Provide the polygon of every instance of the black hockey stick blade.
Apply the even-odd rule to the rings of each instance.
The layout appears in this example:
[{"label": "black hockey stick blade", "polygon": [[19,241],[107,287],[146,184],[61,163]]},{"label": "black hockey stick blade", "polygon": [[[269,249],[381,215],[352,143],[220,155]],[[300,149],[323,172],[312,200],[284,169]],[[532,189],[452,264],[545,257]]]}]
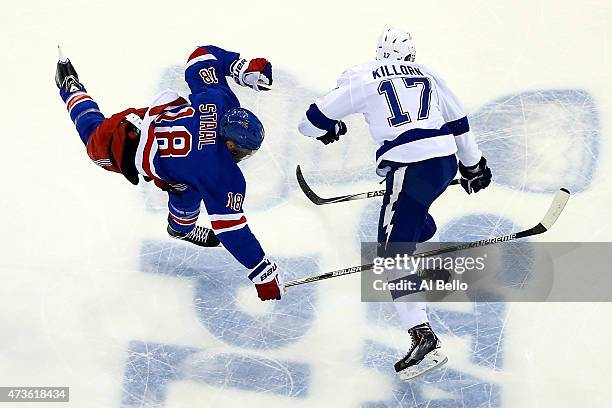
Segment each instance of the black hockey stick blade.
[{"label": "black hockey stick blade", "polygon": [[[509,241],[535,235],[541,234],[551,229],[563,211],[569,199],[570,195],[569,189],[561,188],[555,195],[552,202],[542,220],[535,226],[526,230],[502,236],[457,245],[412,255],[411,258],[422,258],[478,247],[486,246]],[[283,288],[285,292],[290,287],[345,275],[357,273],[372,269],[373,263],[356,266],[328,272],[318,275],[310,276],[285,282]]]},{"label": "black hockey stick blade", "polygon": [[299,185],[301,189],[310,201],[317,205],[321,205],[339,202],[349,201],[358,199],[367,198],[369,194],[371,197],[384,195],[385,189],[371,192],[340,196],[336,197],[328,198],[322,198],[315,193],[309,186],[306,182],[303,176],[300,166],[298,165],[296,169],[296,177]]},{"label": "black hockey stick blade", "polygon": [[304,178],[299,165],[297,165],[296,170],[296,177],[299,185],[301,189],[310,201],[317,205],[326,204],[325,200],[320,197],[313,192],[306,182]]},{"label": "black hockey stick blade", "polygon": [[[296,178],[301,189],[310,201],[317,205],[322,205],[370,198],[384,196],[386,189],[377,190],[361,193],[340,196],[328,198],[323,198],[317,195],[310,187],[304,179],[300,166],[298,165],[296,169]],[[455,185],[461,183],[457,178],[451,181],[450,185]]]}]

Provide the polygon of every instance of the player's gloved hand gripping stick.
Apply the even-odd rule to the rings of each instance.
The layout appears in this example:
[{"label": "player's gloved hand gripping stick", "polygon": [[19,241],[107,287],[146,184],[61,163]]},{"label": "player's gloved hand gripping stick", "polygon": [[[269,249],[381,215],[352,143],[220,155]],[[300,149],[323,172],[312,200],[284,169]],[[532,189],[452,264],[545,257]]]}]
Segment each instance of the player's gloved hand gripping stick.
[{"label": "player's gloved hand gripping stick", "polygon": [[336,125],[324,135],[316,138],[316,139],[320,141],[326,145],[338,141],[339,137],[347,133],[347,128],[346,124],[342,121],[337,121]]},{"label": "player's gloved hand gripping stick", "polygon": [[487,160],[482,156],[480,160],[475,166],[466,166],[461,162],[459,162],[459,171],[461,175],[460,183],[468,194],[475,193],[489,186],[492,178],[492,173],[490,169],[487,165]]},{"label": "player's gloved hand gripping stick", "polygon": [[278,273],[276,264],[265,257],[251,272],[248,277],[255,285],[258,296],[262,301],[271,300],[280,300],[281,298]]},{"label": "player's gloved hand gripping stick", "polygon": [[[489,186],[492,178],[492,173],[485,158],[481,157],[480,161],[474,166],[467,167],[459,161],[459,171],[461,175],[461,179],[456,179],[451,181],[450,185],[456,185],[460,184],[468,194],[475,193]],[[316,194],[307,183],[302,173],[299,164],[296,169],[296,176],[299,186],[310,201],[317,205],[322,205],[382,196],[386,193],[384,189],[366,192],[333,197],[327,198],[323,198]],[[340,120],[337,126],[325,135],[317,138],[325,144],[332,143],[339,140],[339,136],[346,133],[346,125]]]}]

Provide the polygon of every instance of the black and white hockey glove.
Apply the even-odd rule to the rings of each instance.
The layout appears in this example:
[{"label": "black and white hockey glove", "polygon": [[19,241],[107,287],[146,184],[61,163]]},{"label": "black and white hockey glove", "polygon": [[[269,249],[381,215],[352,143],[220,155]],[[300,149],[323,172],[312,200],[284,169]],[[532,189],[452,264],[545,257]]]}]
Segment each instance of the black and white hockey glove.
[{"label": "black and white hockey glove", "polygon": [[341,121],[338,121],[335,126],[324,135],[316,138],[316,139],[320,141],[326,145],[338,141],[340,136],[347,133],[347,127],[345,123]]},{"label": "black and white hockey glove", "polygon": [[461,176],[460,184],[468,194],[475,193],[489,186],[492,178],[492,173],[490,169],[487,165],[487,160],[482,156],[479,163],[474,166],[467,167],[463,165],[463,163],[459,162],[459,169]]}]

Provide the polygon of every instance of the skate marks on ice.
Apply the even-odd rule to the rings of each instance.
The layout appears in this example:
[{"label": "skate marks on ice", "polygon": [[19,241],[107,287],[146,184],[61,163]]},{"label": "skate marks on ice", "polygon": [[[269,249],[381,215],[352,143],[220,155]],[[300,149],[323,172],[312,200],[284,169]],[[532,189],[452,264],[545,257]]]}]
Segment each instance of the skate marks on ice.
[{"label": "skate marks on ice", "polygon": [[[385,401],[367,401],[363,406],[368,408],[417,407],[450,407],[467,406],[471,408],[490,407],[499,407],[501,403],[502,384],[495,381],[496,373],[503,370],[504,338],[504,327],[506,316],[506,303],[497,302],[480,302],[470,305],[470,310],[452,310],[440,308],[434,303],[429,305],[429,317],[432,326],[442,342],[442,346],[449,359],[447,364],[408,383],[401,381],[392,369],[393,364],[407,352],[410,340],[401,327],[393,305],[389,303],[368,303],[367,320],[373,324],[371,330],[383,334],[376,339],[366,339],[363,358],[364,365],[385,373],[392,384],[391,397]],[[452,222],[441,228],[441,237],[443,241],[479,240],[492,234],[507,234],[515,228],[511,221],[490,214],[474,215]],[[370,239],[376,231],[374,223],[366,224],[361,231],[362,238]],[[378,211],[378,205],[372,204],[364,211],[364,219],[372,219]],[[512,252],[504,254],[511,263]],[[529,272],[519,271],[523,275]]]},{"label": "skate marks on ice", "polygon": [[[218,339],[233,346],[258,350],[266,350],[288,345],[298,340],[310,327],[315,315],[316,293],[313,286],[304,289],[303,296],[287,296],[280,302],[267,302],[262,304],[267,308],[264,313],[249,309],[242,302],[241,291],[246,289],[256,298],[253,285],[247,277],[244,268],[223,248],[203,249],[181,243],[147,241],[143,243],[140,268],[142,272],[170,275],[182,279],[192,280],[194,284],[194,306],[200,323]],[[313,258],[284,258],[270,254],[289,280],[304,270],[317,270],[318,266]],[[257,300],[256,307],[262,303]]]},{"label": "skate marks on ice", "polygon": [[[290,360],[279,356],[278,352],[297,344],[306,336],[313,322],[322,311],[317,308],[317,291],[320,285],[307,285],[300,296],[289,297],[277,303],[264,315],[253,315],[244,310],[237,293],[250,283],[243,278],[240,266],[228,256],[215,249],[201,250],[182,243],[161,243],[152,241],[143,243],[140,269],[146,273],[169,275],[194,283],[194,307],[202,328],[219,340],[224,346],[203,344],[189,347],[136,340],[129,342],[123,385],[122,407],[165,407],[168,390],[173,382],[187,381],[215,388],[283,397],[286,401],[308,399],[311,391],[311,378],[317,351],[306,348]],[[393,364],[405,351],[407,337],[402,336],[393,347],[369,338],[352,340],[363,342],[362,364],[366,368],[381,371],[392,384],[392,393],[386,401],[364,401],[363,406],[390,407],[407,406],[446,406],[450,403],[469,403],[472,407],[497,406],[499,386],[451,365],[427,374],[409,384],[400,382],[393,370]],[[502,351],[504,304],[480,304],[470,313],[435,310],[431,312],[432,323],[444,341],[448,338],[470,339],[471,349],[463,351],[473,366],[498,371],[502,364]],[[394,309],[384,304],[379,308],[373,304],[369,306],[367,322],[371,322],[371,331],[384,332],[394,328],[398,320],[393,318]],[[281,259],[277,260],[286,272],[316,267],[311,259]],[[351,373],[337,373],[345,376]]]},{"label": "skate marks on ice", "polygon": [[[307,395],[310,372],[307,353],[289,361],[280,357],[275,359],[275,351],[300,341],[307,332],[316,316],[316,294],[313,287],[305,289],[304,296],[287,297],[281,302],[269,303],[270,309],[264,314],[247,311],[241,302],[240,291],[246,288],[251,296],[256,296],[251,283],[244,275],[244,268],[225,251],[217,249],[201,249],[180,243],[146,241],[142,246],[140,270],[147,273],[168,275],[193,282],[194,290],[193,304],[202,329],[213,335],[224,346],[207,349],[206,345],[188,347],[137,340],[130,341],[123,386],[122,407],[160,407],[165,405],[169,383],[176,381],[193,381],[200,384],[232,390],[248,391],[290,398],[302,398]],[[317,268],[313,259],[274,257],[289,277],[292,271]]]},{"label": "skate marks on ice", "polygon": [[[587,190],[596,172],[600,146],[599,112],[594,99],[589,92],[579,89],[552,89],[519,92],[494,99],[468,114],[471,128],[494,173],[494,183],[520,191],[546,193],[555,193],[561,185],[576,193]],[[355,186],[362,181],[375,188],[379,180],[374,171],[374,155],[376,148],[370,141],[366,125],[359,115],[347,118],[349,132],[340,142],[324,146],[300,135],[296,128],[302,114],[319,94],[306,87],[284,70],[275,70],[275,89],[269,92],[257,92],[230,84],[244,106],[256,112],[266,129],[266,139],[258,154],[240,165],[249,178],[266,182],[249,184],[249,201],[255,209],[269,208],[286,199],[289,192],[294,191],[297,185],[294,172],[297,164],[301,164],[305,175],[313,188],[322,188],[321,194],[330,191],[336,195],[361,191]],[[173,88],[186,95],[189,91],[182,77],[183,66],[169,66],[164,72],[158,89]],[[155,201],[156,206],[164,206],[165,202]]]},{"label": "skate marks on ice", "polygon": [[[138,341],[133,341],[129,344],[123,388],[122,407],[162,407],[166,402],[169,384],[176,381],[191,381],[198,384],[242,391],[257,392],[292,398],[301,398],[305,396],[310,373],[306,364],[276,360],[258,356],[243,354],[210,352],[204,348],[192,348]],[[201,399],[202,403],[207,400],[204,392]]]},{"label": "skate marks on ice", "polygon": [[[375,341],[365,341],[363,364],[367,367],[386,372],[392,384],[391,396],[386,401],[366,401],[361,406],[370,408],[419,407],[453,407],[466,406],[472,408],[496,407],[500,405],[501,397],[501,385],[480,378],[464,369],[456,369],[457,362],[453,362],[452,357],[446,365],[426,373],[414,380],[407,383],[400,380],[396,374],[385,368],[391,367],[406,352],[408,344],[402,349]],[[492,304],[477,304],[473,313],[448,313],[444,314],[430,313],[432,325],[436,327],[436,332],[442,339],[444,348],[444,340],[452,335],[472,340],[482,355],[487,355],[487,362],[501,367],[501,360],[496,362],[497,338],[503,328],[496,322],[479,321],[479,318],[489,315],[503,314],[503,304]],[[389,317],[393,318],[394,312],[391,305],[388,309]],[[485,330],[479,332],[477,324],[482,324]],[[451,328],[446,328],[451,321]]]},{"label": "skate marks on ice", "polygon": [[[497,98],[468,114],[471,129],[474,133],[481,149],[493,171],[495,184],[526,192],[554,193],[562,186],[575,193],[587,190],[596,173],[600,147],[600,134],[599,113],[593,97],[587,91],[576,89],[553,89],[551,90],[527,91]],[[318,171],[316,164],[308,166],[305,160],[300,161],[305,175],[313,189],[335,184],[338,188],[331,190],[335,195],[361,192],[351,184],[361,180],[371,181],[372,189],[377,185],[373,183],[380,180],[373,174],[373,153],[358,165],[343,165],[339,159],[337,171]],[[369,137],[364,129],[357,129],[363,134],[355,135],[355,129],[349,126],[349,132],[341,143],[354,143],[356,139],[365,139]],[[362,147],[366,151],[373,151],[372,147]]]},{"label": "skate marks on ice", "polygon": [[[241,268],[225,251],[217,249],[204,250],[165,240],[143,242],[140,255],[141,269],[144,273],[163,274],[192,282],[194,287],[193,305],[203,330],[215,337],[221,345],[195,344],[189,347],[135,339],[129,345],[124,376],[122,407],[165,407],[171,383],[185,380],[217,389],[278,396],[290,407],[292,402],[307,401],[314,392],[312,382],[316,350],[308,350],[300,344],[318,317],[329,311],[317,309],[317,293],[325,285],[305,285],[299,296],[285,298],[261,315],[244,309],[240,293],[250,285]],[[483,106],[472,116],[472,126],[494,168],[497,183],[522,191],[547,192],[563,184],[576,191],[587,188],[596,169],[599,141],[596,109],[588,92],[573,90],[551,90],[522,93],[498,99]],[[454,347],[447,365],[407,384],[399,381],[392,364],[407,351],[407,337],[400,336],[392,305],[370,304],[367,308],[368,333],[383,333],[350,340],[363,343],[363,353],[359,358],[363,367],[380,372],[391,386],[386,400],[363,400],[362,407],[499,407],[502,384],[494,382],[495,373],[503,371],[505,304],[481,302],[468,311],[431,309],[430,320],[443,342],[462,344],[463,348]],[[321,192],[352,189],[354,183],[377,183],[373,168],[374,147],[360,118],[349,120],[350,134],[340,142],[326,147],[298,135],[296,127],[301,115],[316,95],[284,71],[276,70],[275,89],[267,94],[234,87],[244,106],[257,112],[266,128],[266,140],[260,152],[242,166],[248,180],[266,180],[260,183],[249,183],[249,210],[263,211],[285,202],[290,194],[299,192],[294,173],[296,164],[301,164],[309,180],[322,188]],[[441,227],[444,241],[474,240],[513,230],[513,221],[495,214],[471,214],[456,219]],[[360,240],[372,240],[375,235],[379,202],[373,199],[355,219]],[[296,256],[276,259],[289,280],[305,271],[319,271],[316,259]],[[162,218],[166,213],[166,196],[149,185],[142,187],[148,211]],[[186,87],[180,88],[181,77],[170,67],[160,88],[172,87],[186,94]],[[527,267],[512,276],[500,276],[500,284],[508,285],[529,280],[531,271]],[[536,168],[548,173],[548,179],[518,177],[516,168],[525,173]],[[304,352],[289,361],[283,351],[290,347],[302,347]],[[557,149],[544,148],[553,142]],[[358,246],[358,239],[346,246]],[[511,261],[513,254],[501,254]],[[562,121],[572,114],[573,121]],[[589,171],[576,172],[578,167]],[[569,163],[568,153],[575,162]]]},{"label": "skate marks on ice", "polygon": [[[202,328],[225,345],[205,344],[189,347],[151,342],[141,339],[130,341],[124,378],[122,403],[124,407],[157,407],[165,406],[168,391],[173,382],[191,382],[219,389],[271,395],[290,401],[308,400],[312,392],[311,379],[317,357],[317,352],[302,344],[303,352],[290,360],[279,356],[286,347],[300,347],[300,342],[307,335],[314,320],[325,311],[317,308],[317,294],[322,285],[306,285],[299,296],[285,298],[282,302],[272,303],[272,309],[263,315],[249,313],[240,303],[240,290],[251,285],[243,276],[241,267],[226,253],[217,249],[200,249],[182,243],[146,241],[142,244],[140,270],[147,273],[168,275],[194,283],[194,307]],[[496,371],[502,368],[504,303],[478,303],[473,311],[461,312],[433,309],[430,314],[433,326],[444,341],[460,338],[471,347],[462,351],[473,369],[456,366],[457,352],[454,363],[427,374],[409,384],[400,382],[393,370],[393,364],[407,349],[408,336],[400,336],[396,342],[379,341],[379,335],[353,340],[363,342],[362,364],[364,368],[376,370],[387,377],[392,389],[388,399],[383,401],[363,401],[363,406],[390,407],[407,406],[453,406],[464,403],[474,407],[498,406],[500,386],[471,372]],[[369,304],[368,311],[369,332],[383,333],[397,331],[394,309],[389,304]],[[317,266],[312,258],[278,258],[279,265],[290,274]],[[447,231],[444,236],[466,235],[458,226]],[[510,223],[504,223],[500,229],[509,229]],[[337,375],[349,376],[345,371]]]},{"label": "skate marks on ice", "polygon": [[[547,292],[553,286],[552,275],[545,273],[539,275],[536,282],[536,252],[527,238],[523,240],[490,247],[486,250],[487,259],[486,264],[488,273],[485,274],[486,285],[482,280],[483,274],[466,272],[463,276],[463,281],[471,285],[466,292],[468,300],[482,302],[494,302],[515,301],[520,298],[520,294],[535,290]],[[470,214],[453,219],[446,223],[441,229],[441,237],[443,241],[452,242],[456,241],[471,242],[502,235],[525,228],[498,214],[488,213]]]},{"label": "skate marks on ice", "polygon": [[480,147],[492,168],[494,176],[494,183],[529,192],[552,193],[556,192],[560,186],[566,187],[573,193],[581,192],[589,188],[597,167],[600,140],[599,127],[599,114],[592,96],[584,90],[569,89],[565,90],[552,90],[530,91],[501,97],[483,106],[470,117],[470,125],[476,136]]},{"label": "skate marks on ice", "polygon": [[[170,241],[146,241],[141,244],[140,270],[147,273],[168,275],[191,282],[194,288],[193,304],[202,330],[216,338],[215,349],[207,344],[194,344],[192,348],[137,339],[130,343],[124,379],[122,407],[152,407],[165,406],[169,384],[185,380],[221,389],[247,391],[280,397],[302,399],[307,395],[310,375],[309,353],[302,353],[288,362],[284,356],[275,357],[278,351],[295,345],[305,336],[316,317],[316,289],[313,285],[301,292],[301,296],[287,296],[280,302],[265,302],[265,312],[248,310],[242,301],[245,293],[256,299],[256,295],[242,267],[222,247],[208,250]],[[243,105],[257,113],[266,127],[266,139],[259,152],[240,166],[248,180],[266,180],[260,183],[248,182],[248,207],[250,212],[266,210],[284,201],[290,191],[297,189],[292,168],[286,175],[284,170],[302,154],[311,159],[317,156],[318,146],[305,139],[306,147],[287,142],[286,138],[296,135],[297,129],[287,130],[289,122],[297,126],[302,110],[315,95],[304,88],[288,74],[275,77],[275,85],[295,92],[282,93],[276,90],[261,95],[250,90],[233,86]],[[300,257],[284,258],[270,254],[284,272],[285,279],[297,278],[305,270],[319,271],[315,258]],[[167,214],[167,195],[148,184],[142,190],[147,211],[162,218]],[[189,92],[182,76],[183,67],[171,66],[165,71],[159,89],[174,88],[185,96]]]}]

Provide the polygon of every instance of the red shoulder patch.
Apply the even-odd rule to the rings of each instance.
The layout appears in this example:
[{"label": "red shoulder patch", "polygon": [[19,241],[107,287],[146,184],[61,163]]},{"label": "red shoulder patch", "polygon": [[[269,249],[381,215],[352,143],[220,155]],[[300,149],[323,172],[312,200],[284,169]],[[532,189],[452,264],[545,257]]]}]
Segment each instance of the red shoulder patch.
[{"label": "red shoulder patch", "polygon": [[199,47],[194,51],[192,53],[188,58],[188,62],[198,57],[209,54],[211,53],[203,47]]}]

